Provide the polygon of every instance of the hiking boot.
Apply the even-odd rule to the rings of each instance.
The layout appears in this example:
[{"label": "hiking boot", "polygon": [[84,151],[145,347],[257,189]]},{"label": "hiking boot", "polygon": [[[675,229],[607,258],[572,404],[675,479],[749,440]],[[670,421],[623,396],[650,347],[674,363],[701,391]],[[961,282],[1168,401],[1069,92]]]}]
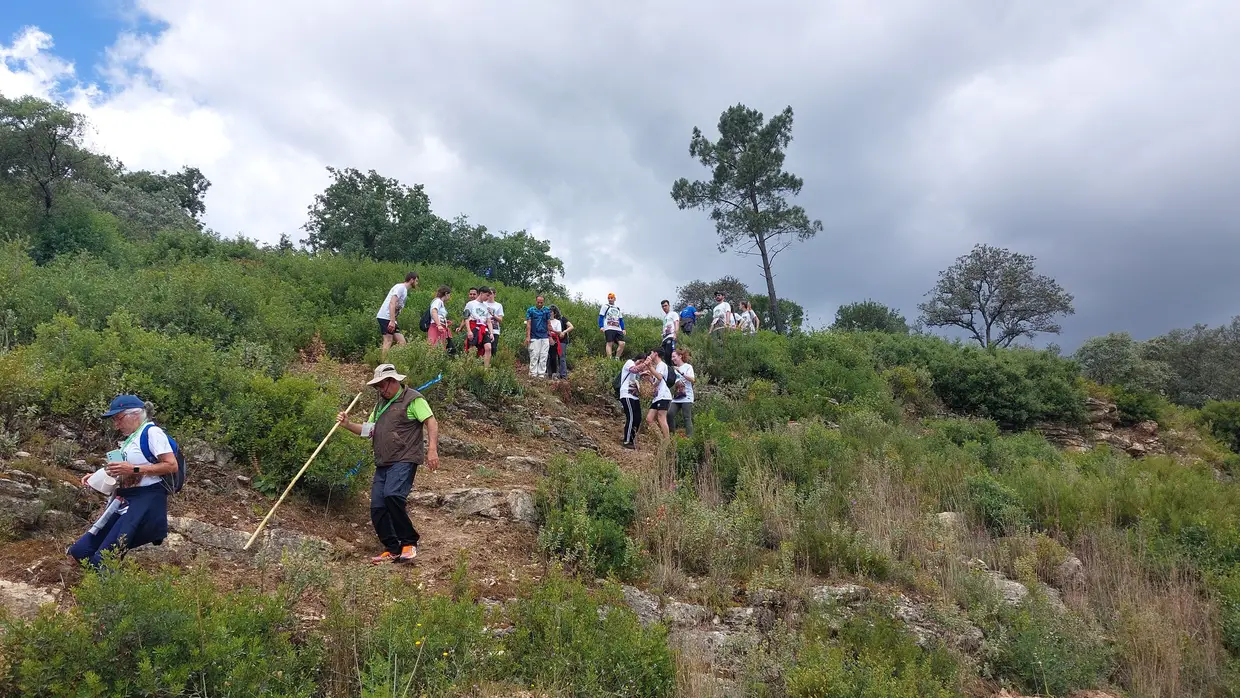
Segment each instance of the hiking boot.
[{"label": "hiking boot", "polygon": [[408,545],[403,547],[399,556],[395,558],[396,562],[406,563],[411,562],[416,558],[417,550],[416,546]]},{"label": "hiking boot", "polygon": [[393,562],[397,560],[397,556],[386,550],[384,552],[371,558],[371,563],[377,565],[390,562]]},{"label": "hiking boot", "polygon": [[634,443],[626,442],[622,444],[624,448],[632,450],[636,450],[637,447]]}]

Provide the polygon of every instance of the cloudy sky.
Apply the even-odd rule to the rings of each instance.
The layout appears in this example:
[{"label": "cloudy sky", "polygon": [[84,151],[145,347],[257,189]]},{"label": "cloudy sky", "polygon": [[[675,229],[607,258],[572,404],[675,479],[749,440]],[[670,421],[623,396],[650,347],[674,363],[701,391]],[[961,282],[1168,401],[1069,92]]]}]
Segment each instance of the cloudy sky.
[{"label": "cloudy sky", "polygon": [[1060,343],[1069,349],[1090,335],[1125,329],[1142,338],[1197,322],[1216,324],[1240,313],[1240,222],[1240,5],[1224,0],[964,1],[730,0],[667,2],[318,0],[7,0],[0,9],[0,93],[56,96],[89,116],[96,144],[137,170],[199,166],[212,181],[206,221],[215,231],[273,241],[284,231],[300,239],[307,206],[328,181],[324,166],[355,167],[426,185],[438,214],[464,214],[494,230],[526,229],[549,240],[566,265],[568,287],[595,299],[615,289],[624,307],[646,313],[685,280],[735,274],[755,288],[763,286],[755,260],[717,252],[713,227],[704,213],[678,210],[668,194],[675,178],[707,176],[687,152],[694,125],[712,135],[721,110],[739,101],[770,115],[791,104],[796,118],[786,167],[806,180],[798,202],[825,225],[816,239],[788,250],[777,262],[777,290],[807,306],[812,324],[828,324],[838,304],[871,297],[902,309],[910,318],[939,271],[980,241],[1031,254],[1077,298]]}]

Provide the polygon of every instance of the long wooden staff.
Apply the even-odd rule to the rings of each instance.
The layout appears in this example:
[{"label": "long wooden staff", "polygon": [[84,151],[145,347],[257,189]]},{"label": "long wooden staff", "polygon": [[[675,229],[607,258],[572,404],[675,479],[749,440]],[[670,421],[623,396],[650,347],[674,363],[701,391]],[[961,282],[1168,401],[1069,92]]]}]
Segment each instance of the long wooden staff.
[{"label": "long wooden staff", "polygon": [[[337,421],[289,484],[283,493],[256,529],[243,549],[248,550],[265,526],[275,511],[289,493],[293,487],[334,433],[341,423]],[[345,410],[346,416],[353,408],[362,395],[360,391]]]}]

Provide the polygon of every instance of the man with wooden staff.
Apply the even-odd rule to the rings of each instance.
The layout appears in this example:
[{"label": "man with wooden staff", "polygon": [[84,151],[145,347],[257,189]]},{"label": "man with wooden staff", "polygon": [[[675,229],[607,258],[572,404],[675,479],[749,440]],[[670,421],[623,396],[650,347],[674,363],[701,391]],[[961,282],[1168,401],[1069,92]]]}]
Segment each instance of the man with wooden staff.
[{"label": "man with wooden staff", "polygon": [[386,550],[371,559],[372,564],[391,562],[412,562],[415,558],[419,536],[406,510],[406,504],[418,466],[424,462],[432,473],[439,466],[437,422],[428,403],[420,393],[403,385],[406,376],[398,373],[392,364],[381,364],[374,370],[374,378],[366,384],[377,388],[378,401],[365,424],[348,422],[348,412],[338,413],[338,423],[353,433],[372,440],[376,467],[371,490],[371,519],[376,532]]}]

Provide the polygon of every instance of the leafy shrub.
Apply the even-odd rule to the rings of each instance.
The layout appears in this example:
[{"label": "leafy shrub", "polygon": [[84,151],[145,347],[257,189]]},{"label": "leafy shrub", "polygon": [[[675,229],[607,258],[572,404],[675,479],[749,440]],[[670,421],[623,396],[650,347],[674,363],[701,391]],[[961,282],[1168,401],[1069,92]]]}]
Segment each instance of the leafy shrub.
[{"label": "leafy shrub", "polygon": [[923,420],[922,425],[934,435],[941,436],[957,446],[963,446],[968,443],[988,444],[999,437],[998,426],[992,420],[961,418],[945,418],[932,420]]},{"label": "leafy shrub", "polygon": [[6,661],[0,685],[6,695],[41,696],[180,695],[191,692],[206,695],[244,695],[313,696],[315,689],[314,675],[317,657],[313,647],[298,648],[291,639],[296,619],[277,597],[246,591],[218,593],[203,574],[181,577],[174,572],[145,573],[129,562],[113,563],[101,572],[89,572],[74,592],[77,604],[66,611],[47,610],[30,622],[7,622],[2,642]]},{"label": "leafy shrub", "polygon": [[505,639],[507,665],[504,674],[520,676],[528,683],[559,693],[577,696],[671,696],[675,687],[675,668],[665,628],[659,625],[643,629],[634,613],[625,606],[618,587],[608,585],[597,602],[582,584],[554,570],[536,586],[528,587],[510,610],[509,616],[514,629]]},{"label": "leafy shrub", "polygon": [[1240,401],[1209,401],[1200,409],[1199,421],[1208,428],[1214,436],[1227,444],[1234,451],[1240,454]]},{"label": "leafy shrub", "polygon": [[1029,526],[1028,517],[1021,506],[1021,501],[1017,493],[987,474],[979,474],[966,478],[966,486],[969,500],[975,512],[994,535],[1011,535]]},{"label": "leafy shrub", "polygon": [[871,608],[843,623],[837,634],[833,631],[831,618],[821,614],[811,614],[800,636],[801,647],[787,676],[788,695],[809,698],[868,698],[872,696],[886,696],[892,698],[947,698],[960,694],[956,689],[958,668],[946,651],[940,648],[924,650],[917,646],[915,638],[897,621],[881,610]]},{"label": "leafy shrub", "polygon": [[584,453],[571,460],[565,457],[556,458],[549,464],[547,476],[539,485],[536,502],[544,523],[539,533],[539,545],[547,553],[563,560],[577,569],[598,575],[628,577],[635,573],[638,565],[636,544],[625,532],[635,519],[636,484],[632,478],[622,473],[616,464],[591,453]]},{"label": "leafy shrub", "polygon": [[1160,421],[1167,404],[1166,400],[1154,392],[1137,388],[1114,387],[1111,392],[1116,404],[1121,424],[1128,426],[1145,421]]},{"label": "leafy shrub", "polygon": [[1071,612],[1060,612],[1045,600],[1034,595],[1023,604],[1009,621],[1007,632],[995,662],[999,674],[1014,681],[1023,691],[1065,696],[1075,690],[1096,687],[1108,675],[1111,659],[1108,650],[1090,627]]},{"label": "leafy shrub", "polygon": [[884,371],[882,375],[887,382],[894,398],[915,414],[926,414],[934,411],[936,400],[933,387],[933,380],[928,370],[922,367],[895,366]]}]

